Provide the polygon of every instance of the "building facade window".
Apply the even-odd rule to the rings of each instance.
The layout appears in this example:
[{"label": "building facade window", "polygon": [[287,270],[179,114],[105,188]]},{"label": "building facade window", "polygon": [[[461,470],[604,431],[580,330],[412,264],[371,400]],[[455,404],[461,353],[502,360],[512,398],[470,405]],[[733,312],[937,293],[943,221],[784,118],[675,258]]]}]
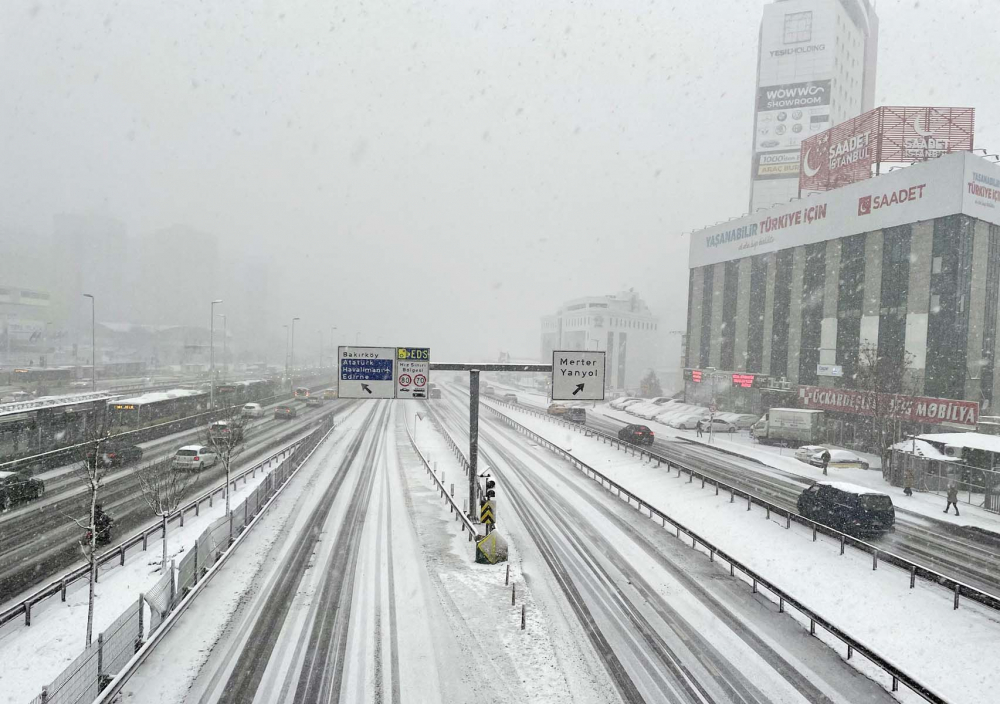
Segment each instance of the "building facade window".
[{"label": "building facade window", "polygon": [[784,16],[783,38],[784,44],[789,44],[807,42],[811,40],[812,36],[812,23],[813,15],[812,11],[806,11],[802,12],[788,13]]},{"label": "building facade window", "polygon": [[[696,322],[693,318],[694,282],[694,269],[689,269],[689,286],[687,302],[688,305],[687,314],[688,327],[687,334],[689,340],[693,334],[695,325],[700,325],[700,320]],[[693,350],[686,350],[687,357],[684,361],[685,366],[691,366],[694,362],[692,355]]]},{"label": "building facade window", "polygon": [[770,371],[771,377],[785,377],[787,373],[789,318],[793,257],[793,249],[787,249],[778,252],[775,257],[775,276],[774,299],[772,313],[772,329]]},{"label": "building facade window", "polygon": [[746,368],[748,372],[761,373],[763,366],[763,340],[767,276],[767,259],[765,255],[758,255],[751,259],[751,270],[748,333]]},{"label": "building facade window", "polygon": [[805,246],[801,315],[801,332],[799,356],[799,383],[813,385],[818,383],[817,367],[820,357],[826,264],[825,260],[826,242],[821,242]]},{"label": "building facade window", "polygon": [[736,320],[739,278],[739,260],[726,261],[725,267],[722,308],[722,321],[720,355],[720,368],[730,370],[734,368],[734,355]]},{"label": "building facade window", "polygon": [[961,214],[935,219],[931,257],[942,257],[941,273],[931,274],[930,289],[932,300],[937,296],[938,306],[932,306],[928,319],[925,383],[925,395],[946,398],[963,398],[967,371],[969,316],[966,302],[970,296],[973,234],[973,220]]},{"label": "building facade window", "polygon": [[711,325],[712,311],[714,303],[714,266],[704,266],[702,300],[701,333],[699,355],[699,367],[703,368],[709,366],[711,338],[713,334]]},{"label": "building facade window", "polygon": [[844,373],[839,382],[846,387],[853,387],[860,344],[860,323],[862,314],[864,291],[866,235],[862,234],[844,238],[841,243],[840,276],[838,288],[836,363],[842,367]]},{"label": "building facade window", "polygon": [[[878,342],[878,356],[889,361],[892,368],[898,368],[905,363],[905,341],[906,321],[910,267],[911,225],[898,226],[884,230]],[[901,392],[901,388],[887,389],[893,392]],[[893,377],[901,381],[901,376]]]},{"label": "building facade window", "polygon": [[980,392],[983,400],[987,402],[987,406],[992,409],[994,376],[994,364],[996,357],[996,320],[998,301],[1000,294],[1000,226],[990,224],[988,239],[985,317],[983,325],[982,359],[983,363],[980,379]]}]

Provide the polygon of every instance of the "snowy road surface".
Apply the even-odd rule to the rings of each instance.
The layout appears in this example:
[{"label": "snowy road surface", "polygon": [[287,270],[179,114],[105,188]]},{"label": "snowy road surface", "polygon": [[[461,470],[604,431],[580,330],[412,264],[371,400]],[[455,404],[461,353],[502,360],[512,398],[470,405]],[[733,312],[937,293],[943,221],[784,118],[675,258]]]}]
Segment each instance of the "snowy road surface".
[{"label": "snowy road surface", "polygon": [[[519,632],[519,613],[512,614],[502,566],[475,566],[470,545],[448,518],[401,429],[402,415],[393,404],[369,403],[347,420],[296,476],[240,548],[127,685],[123,701],[193,702],[462,701],[613,701],[615,692],[599,669],[591,676],[595,660],[562,643],[557,656],[543,609],[533,610],[529,631]],[[520,597],[531,603],[530,590]]]},{"label": "snowy road surface", "polygon": [[[486,416],[481,417],[480,462],[499,478],[498,507],[501,525],[521,547],[526,574],[548,584],[547,593],[575,615],[624,702],[868,702],[893,701],[886,691],[854,670],[820,642],[809,638],[794,622],[748,592],[742,583],[722,575],[703,558],[694,556],[565,463]],[[462,403],[433,405],[460,443],[467,437]],[[536,596],[544,591],[535,583]]]}]

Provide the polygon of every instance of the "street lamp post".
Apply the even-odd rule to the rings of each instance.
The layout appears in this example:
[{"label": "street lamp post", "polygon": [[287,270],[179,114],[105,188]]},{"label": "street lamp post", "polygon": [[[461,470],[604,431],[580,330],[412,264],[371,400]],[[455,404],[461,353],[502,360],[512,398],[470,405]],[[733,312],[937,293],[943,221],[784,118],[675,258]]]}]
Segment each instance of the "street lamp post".
[{"label": "street lamp post", "polygon": [[214,321],[215,317],[214,310],[214,306],[223,302],[221,299],[211,301],[210,309],[211,313],[210,318],[210,408],[214,410],[215,377],[214,356]]},{"label": "street lamp post", "polygon": [[[92,391],[96,393],[96,336],[95,332],[96,328],[95,319],[95,297],[91,294],[82,294],[86,297],[91,299],[92,307],[92,368],[91,372],[92,380]],[[9,337],[9,329],[8,331],[8,339]]]},{"label": "street lamp post", "polygon": [[286,345],[284,358],[285,362],[285,377],[287,381],[289,378],[289,342],[290,338],[289,331],[289,325],[286,324],[282,326],[286,332]]},{"label": "street lamp post", "polygon": [[293,381],[294,373],[294,330],[296,321],[301,319],[298,317],[293,317],[291,324],[290,369],[290,389],[294,390],[294,385]]},{"label": "street lamp post", "polygon": [[227,352],[227,318],[226,314],[220,314],[217,316],[223,318],[224,328],[224,339],[223,362],[222,378],[224,381],[227,377],[227,363],[228,359]]}]

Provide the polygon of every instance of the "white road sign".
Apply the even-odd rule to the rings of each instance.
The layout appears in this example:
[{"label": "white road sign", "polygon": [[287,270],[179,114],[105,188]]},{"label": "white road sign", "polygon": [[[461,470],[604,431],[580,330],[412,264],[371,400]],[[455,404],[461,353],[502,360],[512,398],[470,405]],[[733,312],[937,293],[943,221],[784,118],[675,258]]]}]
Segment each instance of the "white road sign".
[{"label": "white road sign", "polygon": [[552,369],[552,400],[603,400],[605,396],[605,351],[554,351]]},{"label": "white road sign", "polygon": [[395,399],[394,365],[397,351],[395,347],[361,347],[339,346],[339,397],[355,399]]},{"label": "white road sign", "polygon": [[411,348],[405,347],[396,349],[395,393],[397,399],[426,399],[428,395],[428,388],[430,373],[430,348]]}]

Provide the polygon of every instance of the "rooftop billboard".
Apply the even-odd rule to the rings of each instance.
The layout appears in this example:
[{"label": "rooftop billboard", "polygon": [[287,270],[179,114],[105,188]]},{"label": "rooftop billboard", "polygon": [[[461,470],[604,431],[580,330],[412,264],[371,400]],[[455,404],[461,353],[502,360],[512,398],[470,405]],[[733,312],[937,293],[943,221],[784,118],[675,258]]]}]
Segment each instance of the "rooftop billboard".
[{"label": "rooftop billboard", "polygon": [[819,193],[759,212],[712,226],[692,233],[689,254],[689,266],[693,268],[899,225],[961,213],[1000,225],[1000,166],[964,151],[921,163],[832,191]]}]

